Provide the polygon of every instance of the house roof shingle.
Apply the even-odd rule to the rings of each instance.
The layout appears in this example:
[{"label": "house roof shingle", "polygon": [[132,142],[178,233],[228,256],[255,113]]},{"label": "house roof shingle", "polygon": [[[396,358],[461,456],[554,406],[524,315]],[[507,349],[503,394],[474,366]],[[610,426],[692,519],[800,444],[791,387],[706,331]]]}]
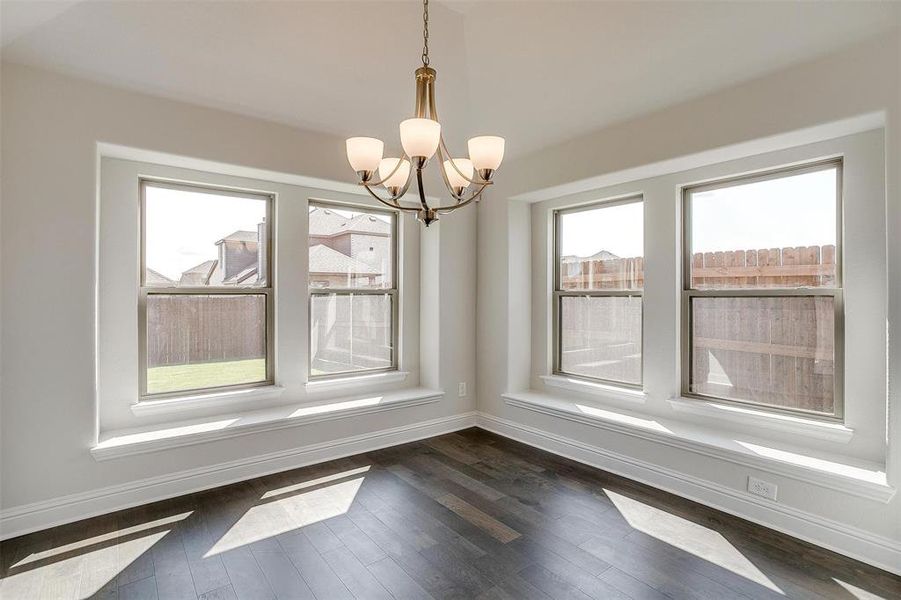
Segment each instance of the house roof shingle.
[{"label": "house roof shingle", "polygon": [[258,235],[256,231],[237,230],[225,237],[217,241],[216,244],[218,244],[227,241],[252,242],[258,242]]},{"label": "house roof shingle", "polygon": [[350,274],[358,276],[374,276],[382,274],[369,265],[359,260],[350,257],[324,245],[319,244],[309,247],[309,270],[311,274]]},{"label": "house roof shingle", "polygon": [[342,216],[334,211],[316,206],[309,214],[309,231],[312,236],[328,237],[350,232],[359,233],[388,235],[392,232],[390,223],[371,214],[363,213],[349,219]]},{"label": "house roof shingle", "polygon": [[145,276],[145,282],[149,285],[170,285],[176,283],[173,280],[154,270],[146,267]]}]

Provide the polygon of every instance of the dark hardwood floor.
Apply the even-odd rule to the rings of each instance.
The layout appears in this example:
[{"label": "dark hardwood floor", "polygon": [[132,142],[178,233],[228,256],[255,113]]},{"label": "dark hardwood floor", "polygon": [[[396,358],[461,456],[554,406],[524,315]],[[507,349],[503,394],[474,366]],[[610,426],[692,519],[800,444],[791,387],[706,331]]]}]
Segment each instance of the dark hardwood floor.
[{"label": "dark hardwood floor", "polygon": [[675,496],[472,428],[466,431],[269,476],[39,532],[0,544],[0,596],[5,599],[76,598],[246,599],[441,598],[489,599],[824,598],[901,598],[901,578]]}]

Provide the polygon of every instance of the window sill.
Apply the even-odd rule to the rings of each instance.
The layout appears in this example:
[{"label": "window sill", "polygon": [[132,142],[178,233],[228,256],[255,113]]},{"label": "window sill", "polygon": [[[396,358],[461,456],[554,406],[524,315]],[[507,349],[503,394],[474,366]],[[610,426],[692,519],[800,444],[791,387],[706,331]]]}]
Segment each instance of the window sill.
[{"label": "window sill", "polygon": [[202,393],[168,398],[157,400],[140,401],[130,406],[134,415],[141,416],[178,413],[198,409],[214,407],[226,407],[244,404],[253,401],[266,400],[280,397],[284,391],[283,387],[275,385],[268,385],[257,387],[207,393]]},{"label": "window sill", "polygon": [[540,377],[546,386],[552,387],[594,395],[606,399],[610,399],[642,404],[646,403],[647,395],[643,390],[620,387],[614,385],[588,381],[562,375],[545,375]]},{"label": "window sill", "polygon": [[759,426],[766,429],[782,431],[813,438],[843,443],[848,443],[854,435],[854,430],[840,423],[823,421],[794,415],[771,412],[750,407],[699,399],[679,397],[669,400],[670,405],[677,411],[743,425]]},{"label": "window sill", "polygon": [[214,418],[167,424],[165,428],[130,429],[106,432],[91,450],[92,456],[99,461],[231,438],[254,433],[303,426],[320,422],[359,416],[420,405],[439,401],[445,395],[442,391],[419,388],[398,391],[362,398],[337,400],[314,405],[300,404],[220,416]]},{"label": "window sill", "polygon": [[397,383],[405,381],[409,373],[405,371],[389,371],[379,373],[345,376],[327,379],[318,379],[309,381],[304,385],[305,389],[308,394],[345,390],[363,387],[393,383]]},{"label": "window sill", "polygon": [[897,491],[888,484],[884,465],[860,461],[854,462],[839,456],[812,455],[804,449],[777,447],[762,441],[725,435],[715,430],[652,416],[598,408],[536,392],[503,393],[507,405],[564,419],[613,432],[655,442],[756,469],[857,496],[888,503]]}]

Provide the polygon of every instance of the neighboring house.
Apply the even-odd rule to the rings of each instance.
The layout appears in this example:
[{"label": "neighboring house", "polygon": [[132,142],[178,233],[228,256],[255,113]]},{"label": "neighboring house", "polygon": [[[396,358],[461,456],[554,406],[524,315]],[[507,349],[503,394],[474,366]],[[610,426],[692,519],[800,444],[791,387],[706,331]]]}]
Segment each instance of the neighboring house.
[{"label": "neighboring house", "polygon": [[[316,262],[312,249],[321,244],[357,262],[355,269],[361,268],[358,263],[368,264],[367,274],[374,271],[376,276],[370,283],[375,284],[381,283],[383,276],[390,276],[392,266],[391,261],[391,223],[372,215],[365,213],[349,218],[327,208],[315,207],[309,213],[309,243],[311,248],[310,271],[311,285],[316,281],[328,282],[332,264],[327,261],[320,263]],[[346,282],[349,273],[353,275],[361,274],[365,271],[345,271],[342,282]],[[325,258],[326,253],[319,253],[319,257]],[[346,267],[352,267],[351,263],[345,263]]]},{"label": "neighboring house", "polygon": [[173,286],[176,282],[171,279],[152,269],[147,268],[145,272],[145,284],[148,286]]},{"label": "neighboring house", "polygon": [[381,272],[366,263],[348,256],[323,244],[318,244],[309,248],[310,277],[309,286],[318,288],[335,287],[372,286],[376,284],[381,277]]},{"label": "neighboring house", "polygon": [[260,247],[265,254],[266,245],[265,236],[265,223],[260,223],[255,231],[238,230],[219,240],[215,244],[218,250],[218,258],[205,261],[183,272],[178,282],[178,286],[235,285],[245,285],[259,283],[259,274],[265,272],[261,267],[265,258],[260,253]]},{"label": "neighboring house", "polygon": [[[317,207],[309,212],[310,275],[310,287],[349,287],[353,285],[378,286],[391,274],[391,224],[365,212],[349,219],[330,209]],[[218,258],[205,261],[183,272],[178,281],[179,286],[188,287],[214,285],[246,285],[259,283],[259,273],[265,275],[263,266],[267,246],[265,222],[260,222],[256,231],[238,230],[217,241]],[[148,269],[148,285],[172,285],[172,281],[160,274]]]}]

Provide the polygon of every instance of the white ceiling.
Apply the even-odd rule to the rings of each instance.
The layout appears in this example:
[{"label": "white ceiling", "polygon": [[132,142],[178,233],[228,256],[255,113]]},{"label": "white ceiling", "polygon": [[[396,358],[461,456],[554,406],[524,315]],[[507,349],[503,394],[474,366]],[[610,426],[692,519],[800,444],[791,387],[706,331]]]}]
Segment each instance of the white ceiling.
[{"label": "white ceiling", "polygon": [[[901,4],[869,2],[434,2],[431,8],[431,58],[438,71],[438,100],[447,141],[458,148],[471,134],[496,133],[507,137],[509,154],[520,154],[828,53],[896,27]],[[421,43],[421,8],[417,2],[196,2],[64,0],[59,2],[4,0],[0,3],[2,60],[34,65],[122,87],[252,115],[340,135],[375,135],[398,147],[396,124],[412,112],[413,71],[418,65]]]}]

